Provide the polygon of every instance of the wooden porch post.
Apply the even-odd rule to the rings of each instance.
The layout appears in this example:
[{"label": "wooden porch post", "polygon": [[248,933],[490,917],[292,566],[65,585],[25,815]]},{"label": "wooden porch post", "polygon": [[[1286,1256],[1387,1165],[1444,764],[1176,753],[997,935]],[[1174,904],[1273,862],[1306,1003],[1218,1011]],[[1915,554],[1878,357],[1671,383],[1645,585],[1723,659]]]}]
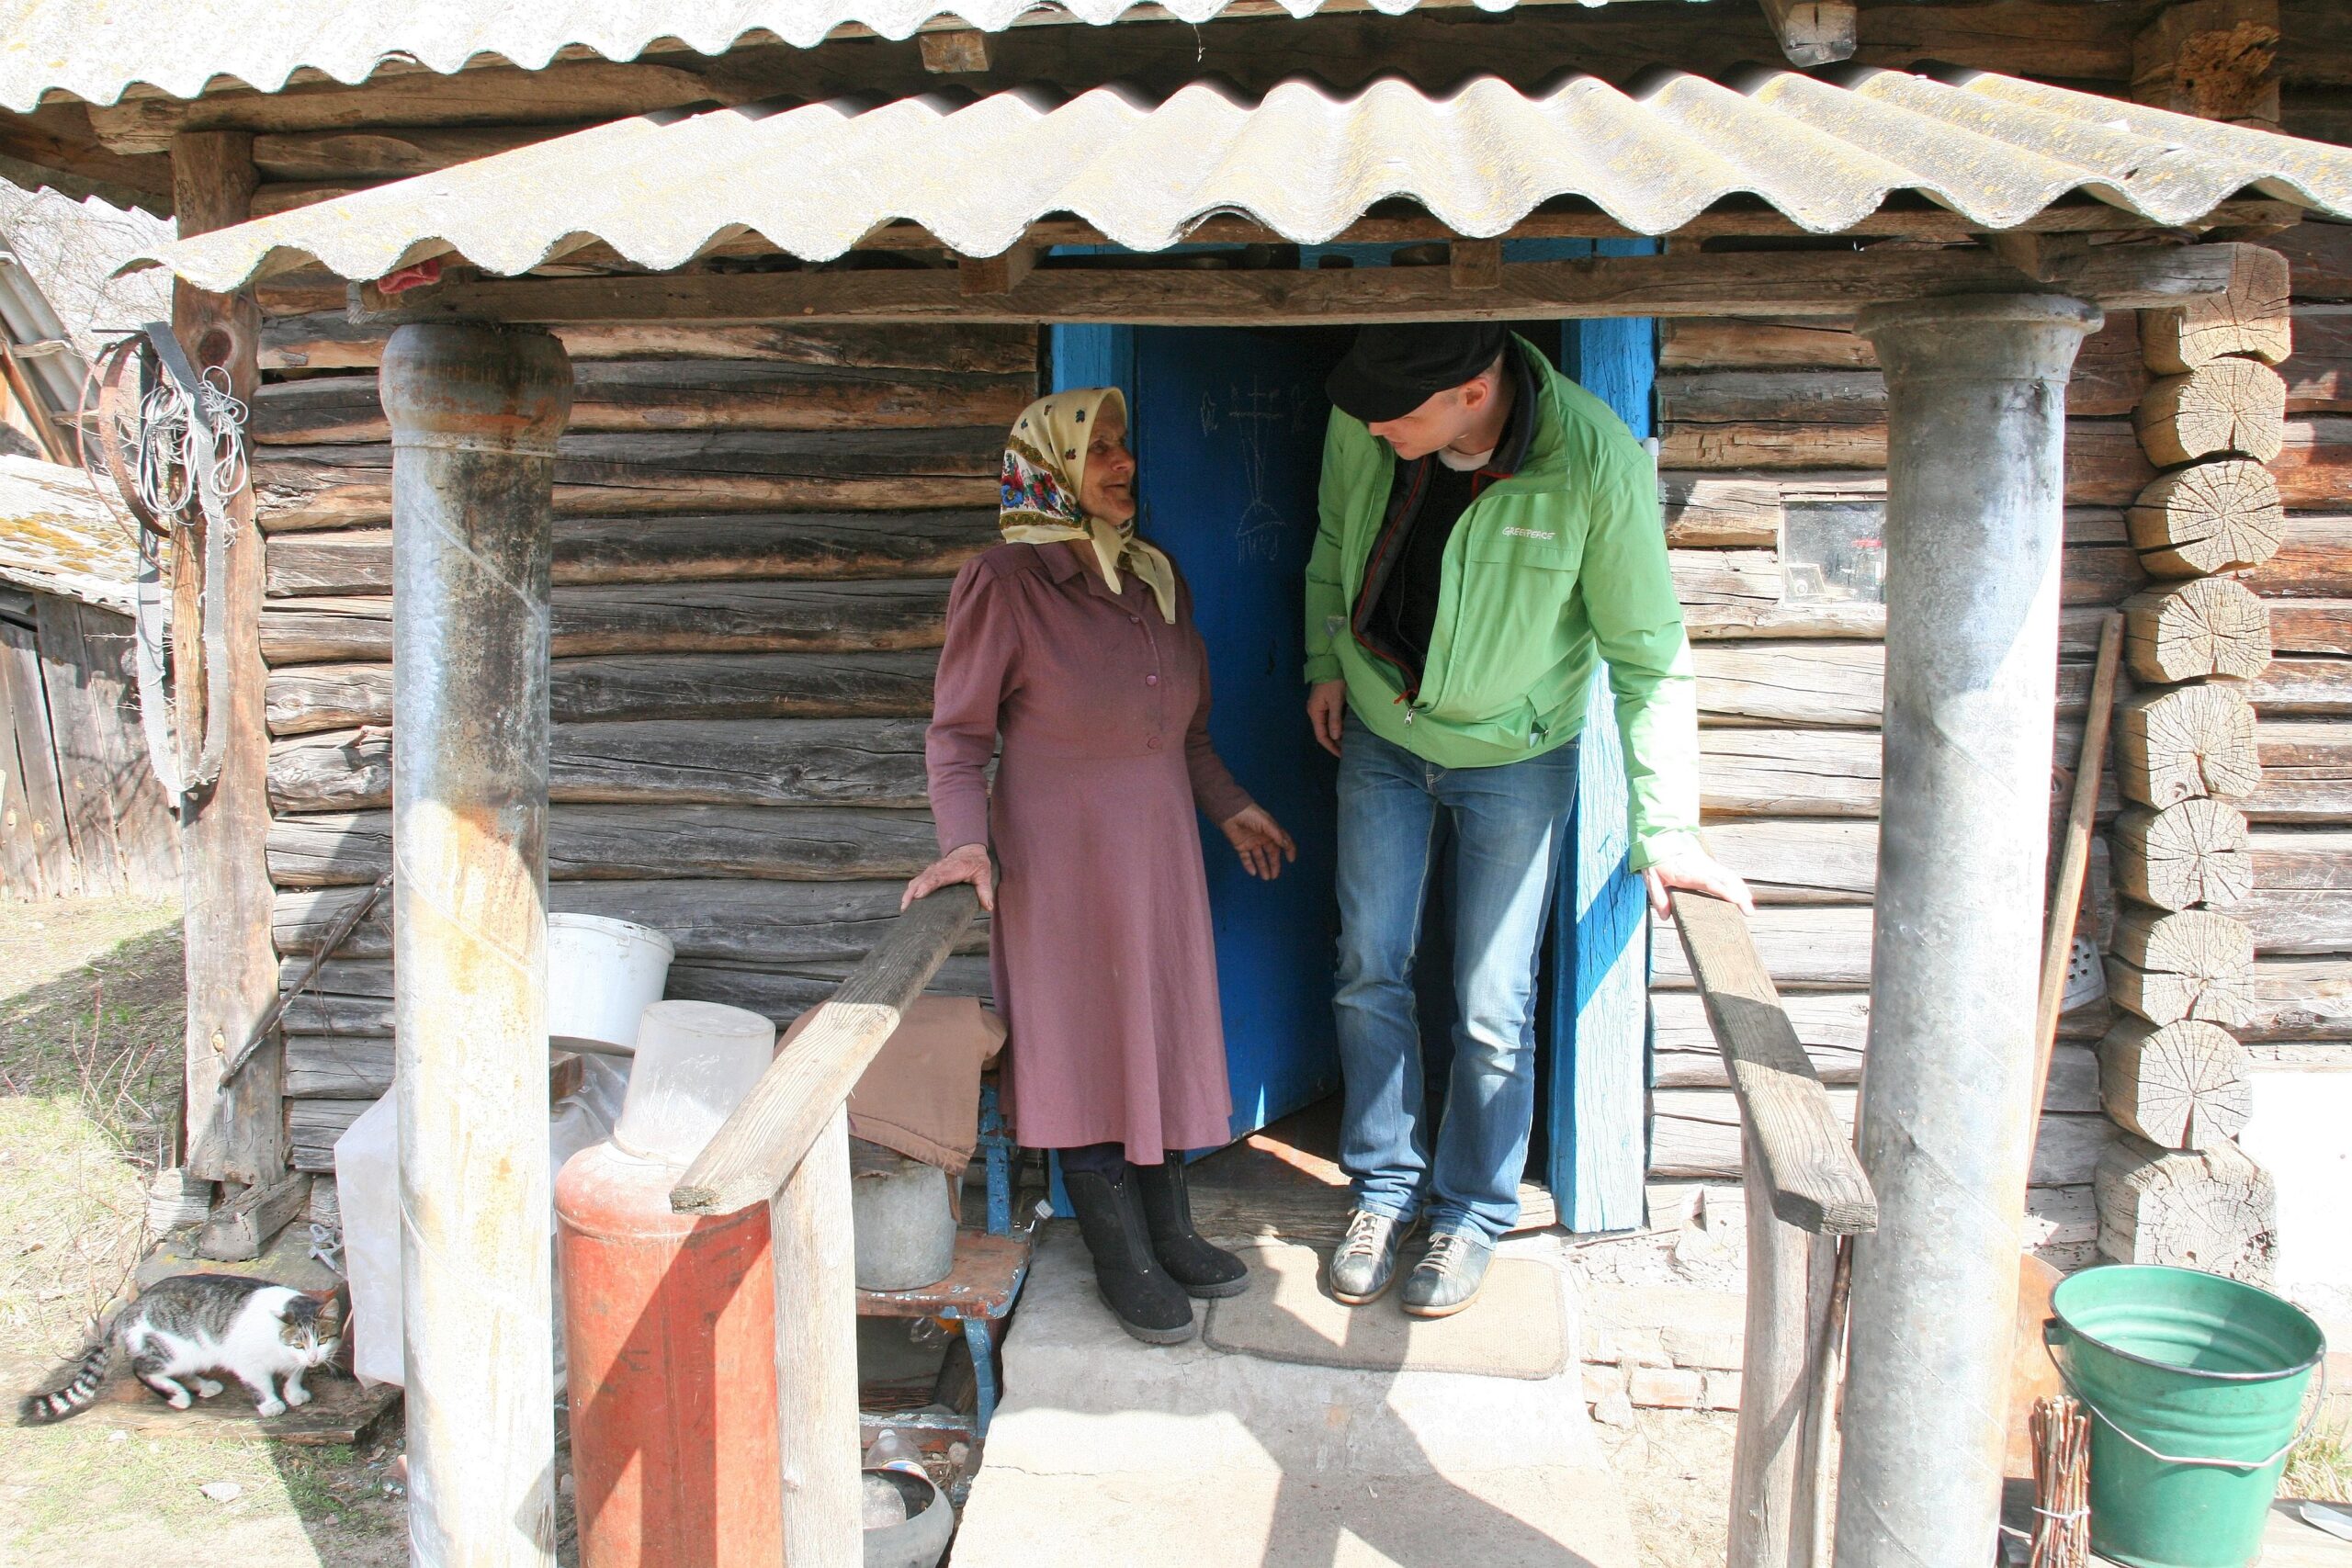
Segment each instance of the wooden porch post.
[{"label": "wooden porch post", "polygon": [[385,349],[380,386],[394,446],[394,1004],[413,1560],[425,1568],[551,1568],[553,1559],[553,1397],[545,947],[553,446],[570,412],[571,376],[562,347],[547,333],[453,324],[401,327]]},{"label": "wooden porch post", "polygon": [[[200,735],[206,724],[202,640],[198,637],[206,593],[220,596],[231,666],[215,684],[228,702],[226,744],[218,780],[182,806],[183,920],[187,1000],[186,1047],[187,1168],[200,1179],[254,1184],[275,1183],[284,1173],[281,1052],[275,1043],[262,1048],[225,1089],[220,1076],[277,997],[277,957],[271,936],[273,893],[266,868],[268,742],[264,716],[266,674],[258,647],[264,582],[263,551],[249,484],[226,500],[235,531],[225,550],[225,581],[204,582],[202,530],[183,528],[174,541],[175,698],[181,733]],[[176,217],[183,238],[245,221],[257,178],[247,131],[200,131],[175,136],[171,154]],[[252,293],[213,294],[174,281],[174,333],[197,368],[222,367],[235,396],[251,403],[257,387],[258,314]]]}]

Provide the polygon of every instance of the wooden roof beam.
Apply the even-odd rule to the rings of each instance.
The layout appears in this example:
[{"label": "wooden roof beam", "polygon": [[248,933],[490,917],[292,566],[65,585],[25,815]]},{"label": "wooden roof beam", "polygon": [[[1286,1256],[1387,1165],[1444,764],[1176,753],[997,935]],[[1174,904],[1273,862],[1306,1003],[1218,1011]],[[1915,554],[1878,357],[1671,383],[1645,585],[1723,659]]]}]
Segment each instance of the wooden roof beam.
[{"label": "wooden roof beam", "polygon": [[972,293],[960,273],[942,269],[673,274],[455,281],[366,304],[368,321],[481,319],[547,324],[638,321],[859,322],[948,321],[1020,324],[1059,321],[1211,325],[1595,317],[1845,314],[1868,304],[1936,294],[2048,290],[2118,308],[2159,308],[2227,291],[2251,259],[2253,246],[2092,246],[2047,254],[2034,277],[1987,250],[1704,253],[1500,265],[1491,286],[1461,288],[1451,267],[1246,271],[1039,267],[993,293]]},{"label": "wooden roof beam", "polygon": [[1807,68],[1851,59],[1858,46],[1858,0],[1758,0],[1763,12],[1779,40],[1784,55],[1792,64]]}]

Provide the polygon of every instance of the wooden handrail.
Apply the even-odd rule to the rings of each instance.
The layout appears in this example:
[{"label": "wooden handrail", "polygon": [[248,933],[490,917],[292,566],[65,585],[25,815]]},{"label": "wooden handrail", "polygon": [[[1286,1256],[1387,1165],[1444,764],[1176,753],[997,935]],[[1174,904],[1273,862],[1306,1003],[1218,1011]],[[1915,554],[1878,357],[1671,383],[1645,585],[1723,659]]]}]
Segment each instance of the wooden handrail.
[{"label": "wooden handrail", "polygon": [[970,886],[958,884],[918,901],[896,918],[866,956],[818,1010],[816,1018],[775,1061],[671,1191],[673,1211],[689,1213],[729,1213],[770,1201],[802,1161],[896,1028],[906,1008],[922,990],[978,914],[977,896]]},{"label": "wooden handrail", "polygon": [[1742,1388],[1731,1491],[1726,1568],[1827,1568],[1817,1550],[1826,1506],[1815,1480],[1830,1418],[1826,1385],[1838,1359],[1838,1261],[1849,1243],[1832,1240],[1875,1228],[1878,1209],[1866,1175],[1762,964],[1745,917],[1724,899],[1679,890],[1669,894],[1679,932],[1741,1108],[1747,1247]]},{"label": "wooden handrail", "polygon": [[1769,1190],[1773,1214],[1803,1231],[1836,1235],[1871,1231],[1877,1224],[1877,1203],[1862,1168],[1761,962],[1744,916],[1728,901],[1678,889],[1669,896],[1680,938],[1740,1104],[1749,1162],[1759,1170]]}]

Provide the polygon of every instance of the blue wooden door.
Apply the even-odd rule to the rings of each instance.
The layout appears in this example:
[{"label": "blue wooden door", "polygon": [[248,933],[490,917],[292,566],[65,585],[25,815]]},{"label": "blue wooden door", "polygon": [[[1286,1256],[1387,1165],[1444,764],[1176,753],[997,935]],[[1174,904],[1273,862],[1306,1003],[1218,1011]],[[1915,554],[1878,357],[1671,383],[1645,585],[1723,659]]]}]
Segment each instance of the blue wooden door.
[{"label": "blue wooden door", "polygon": [[1331,1094],[1340,1087],[1330,997],[1338,916],[1333,894],[1336,763],[1312,741],[1303,713],[1303,576],[1317,528],[1317,489],[1325,416],[1322,379],[1348,342],[1345,332],[1057,328],[1054,341],[1056,385],[1121,384],[1129,394],[1144,532],[1176,560],[1193,589],[1195,617],[1207,647],[1213,687],[1212,738],[1238,781],[1298,840],[1299,860],[1271,886],[1246,876],[1215,825],[1202,821],[1234,1111],[1231,1130],[1237,1138]]}]

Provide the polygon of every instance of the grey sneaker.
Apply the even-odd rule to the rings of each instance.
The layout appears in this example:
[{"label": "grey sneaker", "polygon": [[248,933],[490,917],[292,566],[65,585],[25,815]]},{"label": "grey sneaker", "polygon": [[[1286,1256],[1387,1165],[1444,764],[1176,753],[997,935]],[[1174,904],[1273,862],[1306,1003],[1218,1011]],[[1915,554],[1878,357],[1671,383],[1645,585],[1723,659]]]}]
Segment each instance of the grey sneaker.
[{"label": "grey sneaker", "polygon": [[1329,1269],[1330,1291],[1335,1299],[1350,1306],[1367,1304],[1384,1294],[1393,1281],[1399,1250],[1416,1227],[1418,1221],[1403,1221],[1358,1209],[1350,1213],[1343,1239],[1332,1258]]},{"label": "grey sneaker", "polygon": [[1475,1235],[1447,1231],[1433,1237],[1427,1251],[1411,1270],[1402,1292],[1401,1303],[1407,1314],[1425,1318],[1445,1317],[1468,1306],[1479,1291],[1494,1254],[1494,1245]]}]

